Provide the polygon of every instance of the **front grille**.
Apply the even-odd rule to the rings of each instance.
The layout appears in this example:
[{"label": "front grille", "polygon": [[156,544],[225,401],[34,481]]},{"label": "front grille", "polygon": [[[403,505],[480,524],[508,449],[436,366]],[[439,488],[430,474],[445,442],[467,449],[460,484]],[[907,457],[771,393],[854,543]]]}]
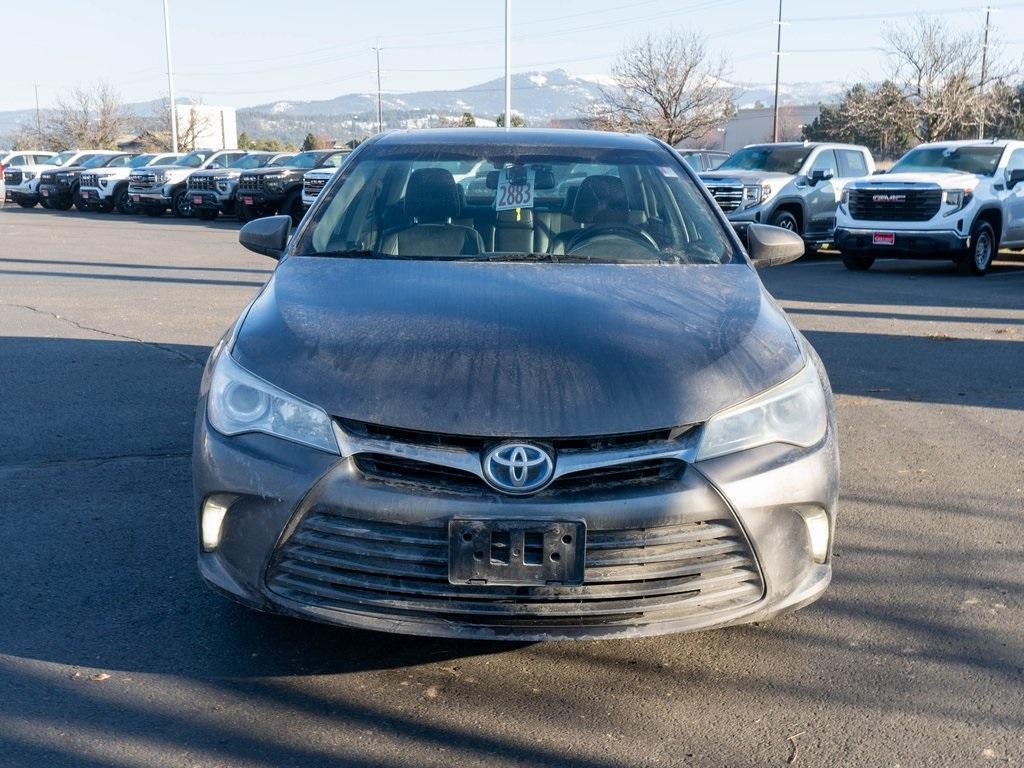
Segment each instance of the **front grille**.
[{"label": "front grille", "polygon": [[307,196],[312,197],[316,197],[327,183],[327,178],[306,178],[303,183],[304,191]]},{"label": "front grille", "polygon": [[849,207],[851,218],[856,220],[879,221],[927,221],[933,218],[940,210],[942,193],[941,189],[871,188],[865,189],[851,189],[849,195]]},{"label": "front grille", "polygon": [[407,619],[441,618],[451,622],[476,625],[527,627],[576,627],[698,617],[755,603],[763,594],[763,585],[751,549],[733,520],[725,517],[646,528],[616,529],[587,529],[583,585],[511,586],[455,585],[448,582],[448,533],[446,520],[417,525],[361,520],[345,517],[332,509],[314,508],[305,516],[275,555],[267,572],[267,586],[272,592],[294,602],[315,607]]},{"label": "front grille", "polygon": [[709,184],[708,189],[722,210],[727,213],[734,211],[740,207],[743,199],[743,185],[713,185]]},{"label": "front grille", "polygon": [[82,174],[80,178],[80,185],[83,187],[98,187],[98,174],[92,173],[90,174]]},{"label": "front grille", "polygon": [[189,176],[187,185],[189,190],[205,190],[212,191],[216,189],[216,182],[213,176],[209,175],[199,175],[193,174]]},{"label": "front grille", "polygon": [[13,186],[21,185],[23,178],[23,172],[19,170],[11,170],[9,169],[4,171],[4,176],[6,184]]},{"label": "front grille", "polygon": [[241,174],[239,181],[238,191],[250,193],[262,191],[263,187],[263,177],[258,174]]},{"label": "front grille", "polygon": [[47,172],[44,172],[40,177],[40,183],[43,184],[54,185],[56,182],[56,174]]},{"label": "front grille", "polygon": [[156,174],[149,172],[130,173],[129,182],[130,189],[141,190],[147,190],[155,188],[159,186],[156,180]]}]

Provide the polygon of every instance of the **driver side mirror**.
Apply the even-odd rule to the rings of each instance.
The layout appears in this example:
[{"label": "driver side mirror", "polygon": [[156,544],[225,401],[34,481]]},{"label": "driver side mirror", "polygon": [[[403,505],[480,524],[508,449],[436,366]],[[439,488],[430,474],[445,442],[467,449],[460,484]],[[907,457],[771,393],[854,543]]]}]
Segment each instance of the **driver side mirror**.
[{"label": "driver side mirror", "polygon": [[1016,169],[1008,172],[1007,177],[1007,185],[1008,189],[1013,189],[1016,185],[1024,180],[1024,169]]},{"label": "driver side mirror", "polygon": [[813,186],[821,182],[831,180],[834,176],[834,172],[830,169],[817,169],[812,171],[808,179]]},{"label": "driver side mirror", "polygon": [[253,220],[244,225],[239,233],[239,242],[246,248],[256,253],[278,259],[283,255],[287,245],[292,222],[290,215],[278,215]]},{"label": "driver side mirror", "polygon": [[789,230],[761,224],[744,224],[735,227],[756,269],[761,269],[793,262],[805,254],[805,244],[801,236]]}]

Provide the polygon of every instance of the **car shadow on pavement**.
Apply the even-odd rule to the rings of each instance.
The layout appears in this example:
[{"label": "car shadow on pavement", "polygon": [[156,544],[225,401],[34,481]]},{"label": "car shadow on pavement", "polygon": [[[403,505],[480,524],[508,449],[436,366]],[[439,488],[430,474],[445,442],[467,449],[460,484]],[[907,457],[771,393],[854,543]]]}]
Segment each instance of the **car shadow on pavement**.
[{"label": "car shadow on pavement", "polygon": [[178,217],[168,211],[162,216],[150,216],[143,214],[132,214],[126,215],[113,211],[108,213],[96,211],[78,211],[73,209],[66,211],[57,211],[43,208],[39,206],[27,209],[16,206],[7,205],[0,208],[0,216],[45,216],[74,217],[79,219],[116,225],[122,223],[153,224],[193,226],[222,229],[240,229],[243,223],[232,216],[221,217],[212,221],[207,221],[196,218],[184,218]]}]

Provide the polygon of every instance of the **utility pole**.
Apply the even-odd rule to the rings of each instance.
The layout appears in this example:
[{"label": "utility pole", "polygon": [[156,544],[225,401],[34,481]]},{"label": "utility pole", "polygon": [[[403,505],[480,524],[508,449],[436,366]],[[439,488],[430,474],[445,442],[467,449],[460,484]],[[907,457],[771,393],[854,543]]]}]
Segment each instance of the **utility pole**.
[{"label": "utility pole", "polygon": [[43,144],[41,126],[41,117],[39,101],[39,83],[33,83],[35,94],[35,110],[37,135],[40,148]]},{"label": "utility pole", "polygon": [[985,9],[985,23],[981,65],[981,78],[979,86],[980,103],[981,113],[979,123],[979,128],[978,139],[985,139],[986,110],[985,97],[985,91],[987,75],[987,58],[989,42],[990,23],[992,8],[987,6]]},{"label": "utility pole", "polygon": [[377,99],[377,130],[379,134],[383,131],[382,110],[382,100],[381,71],[380,54],[382,50],[379,39],[376,46],[373,49],[376,54]]},{"label": "utility pole", "polygon": [[172,148],[172,152],[178,153],[178,125],[173,82],[170,32],[168,0],[163,0],[165,39],[168,85],[170,107]]},{"label": "utility pole", "polygon": [[511,129],[512,116],[511,107],[511,0],[505,0],[505,112],[504,127],[506,131]]},{"label": "utility pole", "polygon": [[783,1],[779,0],[778,7],[777,36],[776,61],[773,116],[773,121],[772,138],[773,142],[779,142],[779,85],[780,81],[781,47],[782,18],[783,8]]}]

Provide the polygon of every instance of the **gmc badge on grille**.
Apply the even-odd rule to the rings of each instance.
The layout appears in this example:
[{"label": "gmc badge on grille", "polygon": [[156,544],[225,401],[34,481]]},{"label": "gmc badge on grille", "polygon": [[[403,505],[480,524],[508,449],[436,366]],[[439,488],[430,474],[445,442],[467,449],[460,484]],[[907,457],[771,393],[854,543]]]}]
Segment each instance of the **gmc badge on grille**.
[{"label": "gmc badge on grille", "polygon": [[872,196],[872,201],[878,203],[902,203],[906,202],[906,194],[876,194]]}]

